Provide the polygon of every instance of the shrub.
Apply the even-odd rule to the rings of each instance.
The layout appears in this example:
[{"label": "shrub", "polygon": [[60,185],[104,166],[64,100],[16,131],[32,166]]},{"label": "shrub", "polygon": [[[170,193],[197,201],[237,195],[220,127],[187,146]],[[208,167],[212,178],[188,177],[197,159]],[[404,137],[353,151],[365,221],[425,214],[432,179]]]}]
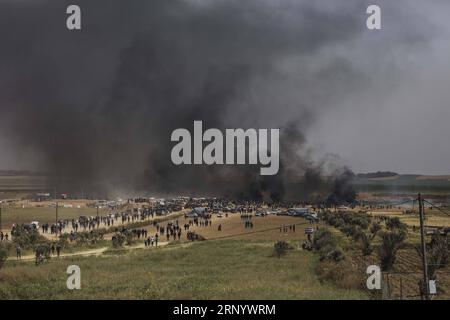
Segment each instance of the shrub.
[{"label": "shrub", "polygon": [[[448,237],[437,234],[434,234],[431,241],[427,246],[427,255],[428,263],[427,268],[430,279],[436,279],[436,271],[447,266],[449,257],[448,251],[449,249],[449,244]],[[422,251],[419,245],[416,249],[420,257],[422,257]]]},{"label": "shrub", "polygon": [[361,248],[362,254],[363,256],[367,256],[371,255],[374,249],[373,248],[372,243],[373,237],[369,235],[366,233],[362,232],[360,238],[362,246]]},{"label": "shrub", "polygon": [[48,240],[44,236],[40,235],[38,231],[34,229],[27,229],[22,226],[17,226],[11,234],[13,242],[21,247],[25,249],[30,249],[34,248],[39,245],[48,243]]},{"label": "shrub", "polygon": [[340,288],[347,289],[357,289],[362,288],[364,281],[363,277],[358,272],[354,272],[354,267],[352,266],[350,261],[342,260],[338,262],[326,261],[322,262],[315,267],[315,271],[320,281],[330,281]]},{"label": "shrub", "polygon": [[104,235],[106,231],[103,229],[98,230],[86,231],[77,233],[74,239],[77,245],[81,246],[83,245],[90,244],[94,244],[98,242],[104,238]]},{"label": "shrub", "polygon": [[5,246],[1,245],[0,246],[0,269],[2,268],[8,257],[8,250]]},{"label": "shrub", "polygon": [[337,228],[340,228],[344,226],[345,225],[345,221],[344,220],[340,218],[337,218],[333,220],[334,222],[334,224],[331,224]]},{"label": "shrub", "polygon": [[379,249],[379,256],[381,263],[381,269],[384,271],[389,271],[393,266],[395,262],[396,258],[397,251],[401,248],[405,239],[405,233],[396,231],[394,232],[383,232],[381,235],[382,243]]},{"label": "shrub", "polygon": [[313,242],[313,248],[320,253],[320,261],[327,260],[332,260],[337,262],[343,260],[345,257],[343,252],[341,248],[337,246],[337,240],[333,234],[328,230],[322,229],[317,231],[314,235]]},{"label": "shrub", "polygon": [[381,229],[381,225],[378,223],[373,223],[370,228],[370,232],[373,234],[373,238]]},{"label": "shrub", "polygon": [[329,260],[333,261],[338,262],[346,258],[345,257],[343,250],[339,247],[338,246],[326,245],[325,247],[321,248],[320,253],[320,261]]},{"label": "shrub", "polygon": [[133,237],[134,237],[132,232],[128,230],[124,232],[124,234],[126,242],[127,245],[131,245],[133,242]]},{"label": "shrub", "polygon": [[287,253],[287,251],[289,248],[289,244],[285,241],[277,241],[274,245],[274,251],[275,255],[279,258]]},{"label": "shrub", "polygon": [[112,241],[113,247],[117,248],[118,247],[122,247],[124,244],[126,239],[124,235],[120,233],[117,233],[112,236]]},{"label": "shrub", "polygon": [[402,231],[406,230],[407,227],[406,224],[402,223],[398,217],[393,217],[391,218],[387,218],[386,222],[386,226],[388,230],[393,231],[397,231],[395,230]]},{"label": "shrub", "polygon": [[328,245],[335,247],[337,246],[337,241],[336,239],[330,231],[325,229],[321,229],[316,232],[315,233],[313,239],[313,248],[318,251],[319,251],[324,247]]},{"label": "shrub", "polygon": [[35,261],[36,265],[40,264],[50,259],[50,249],[48,245],[46,244],[39,244],[41,245],[37,245],[35,249],[35,256],[36,260]]}]

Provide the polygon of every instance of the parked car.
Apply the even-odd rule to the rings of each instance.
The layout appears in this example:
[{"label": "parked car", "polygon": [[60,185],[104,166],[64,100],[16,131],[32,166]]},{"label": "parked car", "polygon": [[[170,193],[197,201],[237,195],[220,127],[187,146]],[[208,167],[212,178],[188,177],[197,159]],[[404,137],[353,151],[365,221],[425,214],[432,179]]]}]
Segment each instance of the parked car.
[{"label": "parked car", "polygon": [[288,210],[288,214],[291,216],[300,217],[304,217],[310,214],[309,209],[310,208],[292,208]]},{"label": "parked car", "polygon": [[267,214],[267,212],[262,210],[258,210],[255,214],[255,216],[266,216]]}]

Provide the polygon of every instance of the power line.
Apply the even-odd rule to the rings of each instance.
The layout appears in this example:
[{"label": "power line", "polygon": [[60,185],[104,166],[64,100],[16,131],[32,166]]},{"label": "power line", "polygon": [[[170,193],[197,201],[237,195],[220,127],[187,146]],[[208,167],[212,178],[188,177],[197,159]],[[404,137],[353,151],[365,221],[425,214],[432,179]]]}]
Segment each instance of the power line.
[{"label": "power line", "polygon": [[446,215],[450,216],[450,213],[449,213],[445,211],[439,207],[436,206],[432,203],[426,200],[422,200],[432,206],[434,208],[438,210]]}]

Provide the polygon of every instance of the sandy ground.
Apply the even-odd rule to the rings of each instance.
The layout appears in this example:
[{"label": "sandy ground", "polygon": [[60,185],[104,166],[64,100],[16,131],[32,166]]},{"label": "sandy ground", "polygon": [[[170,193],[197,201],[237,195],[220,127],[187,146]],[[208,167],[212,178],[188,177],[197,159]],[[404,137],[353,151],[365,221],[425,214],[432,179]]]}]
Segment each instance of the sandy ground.
[{"label": "sandy ground", "polygon": [[[110,247],[103,247],[99,248],[87,250],[83,250],[71,253],[62,253],[59,258],[74,257],[102,256]],[[35,261],[35,255],[24,255],[20,260],[15,257],[10,257],[6,260],[11,261]],[[130,250],[143,249],[145,248],[144,244],[140,244],[133,246],[125,246],[121,249],[126,250]],[[169,243],[167,242],[158,242],[158,247],[165,246]],[[147,247],[146,249],[152,249],[157,247]],[[52,256],[53,259],[59,259],[55,256]]]},{"label": "sandy ground", "polygon": [[[241,219],[240,214],[229,214],[227,218],[224,214],[221,219],[214,214],[211,220],[211,226],[190,226],[189,231],[193,231],[205,238],[206,241],[226,239],[265,240],[275,241],[278,240],[294,240],[303,241],[307,238],[304,232],[305,228],[311,226],[309,222],[303,218],[283,216],[252,217],[253,228],[245,228],[245,220]],[[101,256],[109,247],[99,248],[79,251],[70,253],[62,253],[60,257],[89,256]],[[176,240],[185,245],[188,241],[186,237],[187,231],[184,230],[184,224],[188,224],[191,219],[182,217],[171,219],[160,223],[161,226],[166,226],[169,222],[174,223],[178,222],[182,229],[182,235],[180,240]],[[124,245],[123,250],[145,249],[144,239],[140,238],[141,243],[129,247]],[[151,220],[146,220],[150,224],[142,228],[148,230],[148,236],[156,234],[156,227],[152,224]],[[171,236],[168,242],[165,235],[158,237],[161,239],[157,246],[164,246],[174,241]],[[24,255],[21,260],[24,261],[34,261],[35,255]],[[113,233],[106,235],[106,239],[110,239]],[[16,261],[16,257],[11,257],[7,260]],[[218,231],[218,225],[222,225],[222,230]],[[50,239],[56,240],[55,236],[51,235]],[[289,227],[295,225],[295,230]],[[172,216],[179,212],[171,214]]]}]

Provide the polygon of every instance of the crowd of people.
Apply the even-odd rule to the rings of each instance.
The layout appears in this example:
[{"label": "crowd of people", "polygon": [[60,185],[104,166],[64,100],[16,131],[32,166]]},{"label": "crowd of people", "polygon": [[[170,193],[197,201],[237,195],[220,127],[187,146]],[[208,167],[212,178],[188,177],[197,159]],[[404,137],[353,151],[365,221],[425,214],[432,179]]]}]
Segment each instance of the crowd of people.
[{"label": "crowd of people", "polygon": [[[55,255],[59,258],[61,254],[62,247],[60,243],[58,242],[53,242],[50,244],[48,244],[47,251],[49,252],[50,256],[55,256]],[[22,258],[22,248],[19,243],[16,246],[16,258],[19,260],[23,259]],[[38,259],[41,254],[42,249],[42,245],[38,248],[36,248],[35,253],[36,258]]]},{"label": "crowd of people", "polygon": [[[184,233],[187,241],[193,241],[201,239],[201,228],[211,228],[213,225],[212,217],[222,218],[222,213],[226,216],[235,213],[239,214],[243,225],[245,229],[253,229],[256,205],[237,206],[233,208],[221,207],[219,212],[216,212],[216,206],[207,206],[201,215],[185,214],[185,221],[180,224],[178,219],[168,222],[162,222],[157,220],[147,223],[157,229],[152,231],[146,227],[129,229],[126,225],[131,223],[140,222],[153,218],[158,213],[156,210],[147,208],[137,208],[129,209],[105,215],[89,216],[81,216],[77,219],[64,219],[52,224],[45,223],[40,226],[43,234],[48,234],[59,235],[62,242],[67,238],[70,242],[78,241],[79,235],[81,240],[86,239],[91,240],[90,234],[94,235],[102,232],[102,237],[98,239],[103,239],[103,234],[116,232],[112,237],[113,243],[121,234],[121,245],[126,242],[128,244],[133,240],[143,241],[145,247],[151,247],[158,246],[162,239],[169,241],[181,241]],[[62,249],[60,242],[49,244],[48,252],[59,257]],[[295,232],[296,225],[280,225],[280,233]],[[22,257],[22,248],[17,246],[16,251],[18,260]],[[0,241],[8,241],[9,236],[0,232]],[[217,223],[215,227],[218,233],[222,231],[222,223]],[[199,205],[199,203],[192,203],[193,207]],[[194,226],[197,230],[192,230]],[[67,228],[71,228],[69,233]],[[67,237],[63,240],[62,236]]]},{"label": "crowd of people", "polygon": [[74,232],[83,231],[89,231],[97,229],[101,227],[112,227],[121,223],[124,224],[133,222],[144,221],[155,217],[156,210],[148,208],[134,208],[126,211],[107,214],[108,215],[89,216],[91,217],[81,216],[77,219],[64,219],[52,224],[46,223],[41,226],[42,232],[44,234],[48,233],[53,234],[61,234],[65,231],[67,227],[71,226]]}]

